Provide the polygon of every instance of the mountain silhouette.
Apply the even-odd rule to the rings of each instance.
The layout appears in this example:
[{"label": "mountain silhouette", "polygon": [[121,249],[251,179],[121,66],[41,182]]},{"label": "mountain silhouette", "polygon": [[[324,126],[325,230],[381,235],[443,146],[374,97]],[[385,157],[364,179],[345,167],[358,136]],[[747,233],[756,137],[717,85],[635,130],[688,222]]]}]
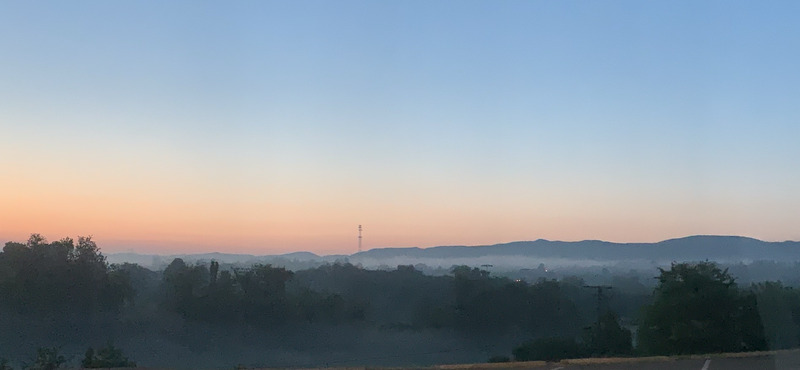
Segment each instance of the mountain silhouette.
[{"label": "mountain silhouette", "polygon": [[793,261],[800,260],[800,242],[789,241],[783,242],[767,242],[751,238],[735,236],[720,236],[698,235],[652,243],[617,243],[595,240],[589,240],[573,242],[552,241],[541,239],[534,241],[524,241],[482,246],[444,246],[428,248],[380,248],[354,254],[353,258],[364,258],[383,259],[399,257],[428,258],[470,258],[494,256],[519,256],[606,261],[633,260],[674,260],[678,261],[691,260],[764,260]]},{"label": "mountain silhouette", "polygon": [[595,262],[600,264],[629,261],[652,262],[662,264],[674,261],[711,261],[731,263],[763,260],[768,261],[795,262],[800,261],[800,241],[770,242],[746,237],[698,235],[649,243],[618,243],[595,240],[569,242],[544,240],[520,241],[500,244],[476,246],[440,246],[427,248],[411,247],[378,248],[348,255],[332,255],[322,256],[309,252],[296,252],[279,255],[261,255],[218,253],[186,254],[165,256],[130,253],[108,254],[108,260],[113,263],[132,262],[155,268],[168,264],[173,258],[182,258],[188,262],[215,260],[224,263],[240,264],[257,263],[271,263],[283,266],[290,262],[323,263],[343,262],[360,263],[366,266],[409,264],[423,263],[431,265],[448,266],[455,264],[482,264],[487,263],[513,265],[533,263],[539,259],[565,265],[572,261]]}]

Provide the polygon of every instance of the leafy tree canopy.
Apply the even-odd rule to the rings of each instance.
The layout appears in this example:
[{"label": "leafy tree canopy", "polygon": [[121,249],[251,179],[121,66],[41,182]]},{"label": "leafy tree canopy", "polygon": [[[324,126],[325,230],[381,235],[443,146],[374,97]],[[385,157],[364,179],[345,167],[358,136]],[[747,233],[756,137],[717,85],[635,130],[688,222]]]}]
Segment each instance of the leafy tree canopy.
[{"label": "leafy tree canopy", "polygon": [[727,270],[721,270],[716,264],[708,262],[672,264],[669,270],[661,269],[654,295],[654,304],[645,307],[643,318],[640,328],[640,344],[645,352],[655,354],[675,354],[729,352],[764,349],[766,344],[760,319],[753,294],[741,292]]}]

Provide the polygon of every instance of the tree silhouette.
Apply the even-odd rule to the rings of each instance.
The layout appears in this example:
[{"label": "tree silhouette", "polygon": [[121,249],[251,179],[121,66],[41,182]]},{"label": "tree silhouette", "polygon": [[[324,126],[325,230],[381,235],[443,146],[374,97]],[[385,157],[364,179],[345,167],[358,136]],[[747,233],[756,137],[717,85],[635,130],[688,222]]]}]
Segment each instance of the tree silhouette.
[{"label": "tree silhouette", "polygon": [[677,354],[727,352],[749,350],[760,350],[766,347],[761,321],[755,303],[755,298],[752,294],[740,292],[733,279],[726,270],[722,270],[713,263],[703,262],[694,264],[689,263],[673,264],[669,270],[661,270],[658,285],[655,290],[653,304],[645,307],[643,319],[639,332],[640,343],[645,352],[655,354]]},{"label": "tree silhouette", "polygon": [[113,344],[109,343],[106,347],[100,348],[96,351],[89,346],[81,363],[82,368],[113,368],[136,367],[136,363],[128,359],[128,357],[124,356],[121,349],[115,347]]},{"label": "tree silhouette", "polygon": [[94,312],[112,312],[118,310],[133,294],[125,274],[110,268],[91,237],[79,237],[77,246],[72,238],[65,238],[49,244],[43,236],[33,233],[25,244],[8,242],[0,255],[0,297],[4,297],[3,304],[14,311],[27,314],[41,313],[58,314],[88,314]]},{"label": "tree silhouette", "polygon": [[608,311],[600,317],[597,322],[590,326],[584,337],[584,345],[586,346],[587,352],[593,356],[603,356],[630,355],[632,352],[632,333],[627,329],[620,326],[618,317],[614,312]]}]

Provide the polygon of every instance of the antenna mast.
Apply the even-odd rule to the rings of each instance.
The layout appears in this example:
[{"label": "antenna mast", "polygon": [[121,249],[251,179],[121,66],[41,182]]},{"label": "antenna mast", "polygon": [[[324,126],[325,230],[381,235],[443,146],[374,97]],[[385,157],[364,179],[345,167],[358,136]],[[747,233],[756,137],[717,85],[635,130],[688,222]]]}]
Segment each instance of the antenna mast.
[{"label": "antenna mast", "polygon": [[358,228],[358,252],[361,252],[362,250],[362,225],[359,225]]}]

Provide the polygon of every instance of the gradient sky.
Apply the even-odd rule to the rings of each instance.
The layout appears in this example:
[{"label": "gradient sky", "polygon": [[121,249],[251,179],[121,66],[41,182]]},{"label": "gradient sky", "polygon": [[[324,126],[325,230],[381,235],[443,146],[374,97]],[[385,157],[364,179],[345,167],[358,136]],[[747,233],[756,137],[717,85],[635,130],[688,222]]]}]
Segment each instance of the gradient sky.
[{"label": "gradient sky", "polygon": [[215,251],[266,254],[303,250],[324,254],[356,251],[357,224],[364,224],[364,249],[388,246],[474,245],[541,238],[563,240],[655,241],[695,234],[733,234],[769,240],[800,240],[800,5],[795,1],[363,1],[217,1],[46,1],[0,1],[0,242],[23,240],[38,231],[52,240],[91,234],[105,252],[130,251],[157,253]]}]

